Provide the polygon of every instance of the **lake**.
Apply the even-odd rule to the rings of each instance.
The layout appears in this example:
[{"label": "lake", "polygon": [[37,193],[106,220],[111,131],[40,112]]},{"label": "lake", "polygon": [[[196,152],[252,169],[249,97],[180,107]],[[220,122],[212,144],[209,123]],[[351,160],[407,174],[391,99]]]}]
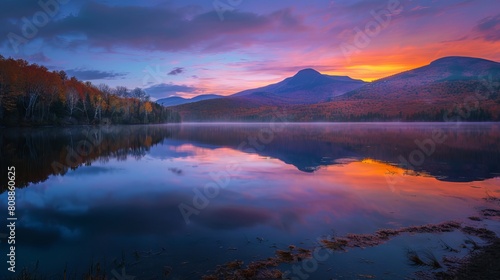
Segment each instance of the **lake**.
[{"label": "lake", "polygon": [[[463,257],[473,250],[472,246],[486,244],[487,238],[465,227],[488,230],[500,235],[500,221],[498,217],[500,190],[500,123],[340,123],[293,124],[289,123],[237,124],[177,124],[134,126],[10,129],[0,129],[1,167],[14,166],[16,170],[16,276],[23,270],[50,279],[62,279],[65,272],[68,278],[81,279],[84,274],[101,275],[106,279],[197,279],[215,274],[227,276],[254,273],[255,277],[278,277],[283,274],[292,279],[400,279],[447,269],[443,257]],[[1,220],[7,224],[7,171],[1,174]],[[14,276],[7,269],[6,254],[2,253],[2,276]],[[438,225],[445,222],[461,223],[450,230],[443,230]],[[382,229],[394,230],[384,238],[374,233]],[[416,253],[426,264],[415,265],[412,261]],[[7,252],[6,239],[2,239],[2,252]],[[434,257],[442,268],[430,265]],[[430,224],[438,226],[418,228]]]}]

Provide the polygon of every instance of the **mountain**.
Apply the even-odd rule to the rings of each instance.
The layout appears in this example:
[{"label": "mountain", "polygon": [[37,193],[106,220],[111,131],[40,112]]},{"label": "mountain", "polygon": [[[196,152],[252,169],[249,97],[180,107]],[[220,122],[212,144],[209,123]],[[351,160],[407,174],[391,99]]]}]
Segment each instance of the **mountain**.
[{"label": "mountain", "polygon": [[[260,88],[243,91],[228,97],[172,107],[173,110],[179,113],[184,121],[270,121],[276,109],[286,109],[287,121],[446,121],[450,120],[475,121],[500,120],[500,63],[478,58],[453,56],[441,58],[432,62],[428,65],[383,78],[370,83],[365,83],[345,77],[323,75],[312,69],[301,70],[297,74],[278,83]],[[343,93],[350,86],[355,87]]]},{"label": "mountain", "polygon": [[334,76],[324,75],[313,69],[303,69],[297,73],[292,77],[287,78],[280,82],[259,88],[246,90],[232,95],[234,97],[238,97],[245,96],[251,99],[261,99],[272,98],[286,104],[310,104],[328,101],[335,97],[355,89],[362,87],[366,83],[360,80],[355,80],[345,76]]},{"label": "mountain", "polygon": [[453,57],[446,57],[436,60],[425,66],[404,72],[378,80],[369,84],[362,88],[350,92],[340,99],[345,100],[351,98],[362,98],[366,99],[386,97],[407,97],[414,98],[417,94],[420,98],[425,97],[433,98],[441,94],[457,94],[464,93],[462,87],[466,87],[477,83],[486,77],[500,77],[500,63],[488,60],[476,58],[455,56]]},{"label": "mountain", "polygon": [[[227,97],[203,101],[171,107],[182,115],[184,115],[184,121],[216,120],[221,121],[237,119],[254,120],[261,120],[263,116],[261,110],[271,112],[273,108],[294,105],[319,103],[328,101],[347,92],[364,86],[366,83],[360,80],[355,80],[345,76],[331,76],[322,74],[312,69],[304,69],[295,74],[294,76],[287,78],[280,82],[259,88],[251,89],[236,93]],[[273,116],[268,116],[269,120]]]},{"label": "mountain", "polygon": [[223,97],[223,96],[212,94],[207,94],[205,95],[201,95],[188,99],[180,97],[174,96],[175,97],[170,97],[157,100],[156,103],[157,103],[166,107],[174,106],[179,105],[196,102],[206,100],[214,99]]}]

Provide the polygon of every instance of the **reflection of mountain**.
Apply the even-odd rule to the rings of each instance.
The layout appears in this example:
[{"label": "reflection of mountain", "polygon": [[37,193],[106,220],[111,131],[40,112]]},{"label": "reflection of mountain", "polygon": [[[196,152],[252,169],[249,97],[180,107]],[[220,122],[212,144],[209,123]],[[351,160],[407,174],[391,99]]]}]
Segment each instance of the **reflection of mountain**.
[{"label": "reflection of mountain", "polygon": [[[129,155],[139,159],[146,154],[152,145],[179,146],[189,144],[206,149],[226,147],[236,150],[243,143],[247,143],[243,151],[276,158],[305,172],[312,172],[323,166],[341,163],[345,159],[359,160],[368,158],[400,165],[400,155],[406,159],[418,147],[415,141],[429,139],[436,128],[442,130],[448,138],[443,144],[436,144],[435,152],[425,158],[423,164],[415,166],[415,170],[425,172],[441,180],[450,181],[475,181],[494,177],[500,174],[500,126],[496,124],[463,124],[459,126],[448,124],[435,125],[417,124],[386,124],[382,125],[372,124],[291,124],[283,125],[283,130],[273,134],[272,141],[266,144],[259,140],[260,132],[270,128],[270,124],[208,124],[206,125],[121,126],[109,128],[71,128],[67,129],[53,128],[46,128],[19,130],[4,130],[0,135],[0,145],[1,149],[0,164],[3,169],[12,165],[16,167],[17,185],[21,187],[30,183],[45,181],[50,175],[65,174],[65,167],[75,169],[83,165],[91,165],[94,160],[106,161],[112,158],[126,160]],[[189,156],[185,153],[175,153],[166,148],[165,155],[155,154],[151,156],[172,158]],[[1,177],[1,185],[6,186],[6,177]],[[82,140],[86,140],[88,145],[82,145]],[[94,170],[101,173],[107,170]]]},{"label": "reflection of mountain", "polygon": [[201,146],[211,145],[216,148],[222,146],[237,149],[243,142],[250,143],[255,140],[258,145],[246,145],[244,149],[254,149],[259,155],[273,157],[295,166],[301,171],[312,172],[322,166],[337,164],[343,159],[359,159],[370,158],[391,163],[401,165],[400,156],[408,160],[410,153],[419,149],[415,141],[431,138],[434,129],[442,129],[447,138],[443,144],[436,144],[435,152],[426,158],[423,164],[414,167],[416,171],[425,172],[441,180],[450,181],[470,181],[481,180],[497,176],[500,172],[500,129],[499,125],[483,124],[463,124],[458,127],[454,125],[398,124],[379,125],[371,124],[336,124],[327,125],[303,124],[288,124],[283,131],[274,133],[273,141],[266,145],[257,140],[261,129],[269,129],[270,125],[248,125],[217,125],[195,126],[185,125],[176,133],[172,134],[174,139],[185,141],[194,145]]},{"label": "reflection of mountain", "polygon": [[[83,127],[66,128],[6,129],[0,132],[0,167],[5,171],[7,166],[16,166],[16,183],[19,188],[30,184],[44,181],[51,175],[65,174],[68,168],[75,169],[83,165],[90,165],[95,160],[106,161],[113,157],[120,160],[126,160],[128,156],[140,158],[146,154],[150,147],[157,144],[169,135],[173,131],[167,130],[160,126],[112,126],[108,128],[104,127]],[[6,176],[1,176],[0,183],[3,189],[6,184]]]}]

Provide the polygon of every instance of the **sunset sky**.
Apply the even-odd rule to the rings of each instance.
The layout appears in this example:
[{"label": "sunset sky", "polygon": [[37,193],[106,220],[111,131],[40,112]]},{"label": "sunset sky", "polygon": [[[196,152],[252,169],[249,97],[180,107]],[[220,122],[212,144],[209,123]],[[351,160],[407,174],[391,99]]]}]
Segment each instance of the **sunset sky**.
[{"label": "sunset sky", "polygon": [[177,0],[149,1],[117,0],[95,1],[71,0],[41,0],[52,5],[44,8],[36,1],[7,0],[0,3],[0,54],[6,57],[20,58],[43,65],[52,70],[64,70],[71,76],[97,84],[105,83],[111,86],[123,85],[131,88],[142,87],[155,99],[170,96],[192,97],[201,94],[230,94],[246,89],[274,83],[292,75],[301,69],[310,67],[326,74],[348,76],[369,81],[427,64],[440,57],[456,55],[479,57],[500,62],[500,4],[493,0],[368,0],[364,1],[346,0],[292,0],[288,1],[250,0]]}]

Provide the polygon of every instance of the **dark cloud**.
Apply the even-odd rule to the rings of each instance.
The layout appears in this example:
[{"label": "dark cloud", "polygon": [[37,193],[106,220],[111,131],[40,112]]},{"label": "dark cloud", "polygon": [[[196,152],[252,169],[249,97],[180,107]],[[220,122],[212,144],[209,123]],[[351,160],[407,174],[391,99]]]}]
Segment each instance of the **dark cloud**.
[{"label": "dark cloud", "polygon": [[[1,5],[0,14],[0,19],[8,19],[21,20],[22,16],[30,19],[33,17],[34,13],[39,11],[43,11],[42,7],[38,3],[38,1],[29,1],[7,0],[3,0]],[[47,1],[42,1],[45,2]]]},{"label": "dark cloud", "polygon": [[127,75],[127,73],[121,73],[111,72],[96,70],[91,70],[80,68],[74,68],[76,69],[72,69],[66,70],[66,73],[70,76],[74,76],[79,79],[82,80],[89,80],[110,79],[120,78]]},{"label": "dark cloud", "polygon": [[[75,48],[74,44],[109,49],[117,47],[126,47],[149,50],[178,51],[192,48],[206,50],[221,51],[257,43],[261,40],[268,40],[272,39],[265,36],[271,32],[290,33],[296,33],[303,30],[302,18],[294,15],[290,9],[284,9],[265,15],[235,11],[227,11],[224,16],[224,21],[220,20],[215,10],[194,15],[184,12],[164,7],[124,6],[110,6],[93,2],[89,2],[84,4],[77,15],[72,15],[52,22],[41,30],[38,37],[55,46]],[[71,40],[71,36],[80,40]]]},{"label": "dark cloud", "polygon": [[192,93],[200,89],[191,86],[183,85],[178,85],[170,83],[168,84],[163,83],[161,84],[153,85],[153,86],[143,89],[152,97],[157,98],[161,98],[163,97],[176,95],[176,94],[181,92],[184,93]]},{"label": "dark cloud", "polygon": [[185,69],[181,67],[177,67],[175,68],[167,74],[170,75],[177,75],[183,73]]},{"label": "dark cloud", "polygon": [[[55,20],[69,14],[68,9],[72,6],[78,5],[82,0],[61,1],[55,0],[24,0],[20,1],[14,0],[3,0],[0,5],[0,44],[12,49],[14,52],[18,53],[20,49],[26,42],[21,40],[29,41],[39,36],[47,25],[53,24]],[[30,34],[35,34],[33,38],[25,33],[25,29]],[[37,22],[42,25],[37,25]]]},{"label": "dark cloud", "polygon": [[495,42],[500,40],[500,14],[497,14],[499,15],[487,17],[483,19],[478,23],[474,29],[475,33],[481,38],[482,38],[487,41],[491,41]]}]

